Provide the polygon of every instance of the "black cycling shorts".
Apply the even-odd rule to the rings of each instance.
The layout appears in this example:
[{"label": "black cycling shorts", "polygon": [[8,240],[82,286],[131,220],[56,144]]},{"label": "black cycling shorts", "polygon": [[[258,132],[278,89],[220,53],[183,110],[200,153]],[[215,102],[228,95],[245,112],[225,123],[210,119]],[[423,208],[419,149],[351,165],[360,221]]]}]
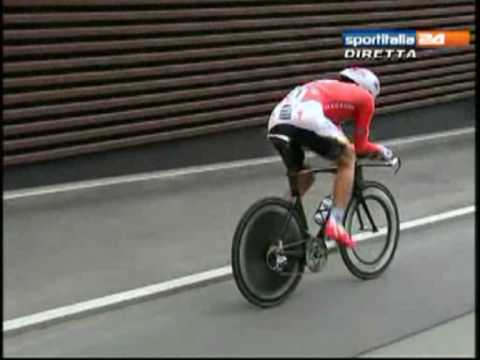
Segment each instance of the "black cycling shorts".
[{"label": "black cycling shorts", "polygon": [[329,137],[322,137],[312,131],[304,129],[288,124],[278,124],[269,130],[269,137],[276,149],[280,154],[288,170],[295,172],[306,168],[305,161],[305,155],[304,148],[308,148],[319,155],[329,160],[337,160],[343,151],[346,144],[341,142],[337,139]]}]

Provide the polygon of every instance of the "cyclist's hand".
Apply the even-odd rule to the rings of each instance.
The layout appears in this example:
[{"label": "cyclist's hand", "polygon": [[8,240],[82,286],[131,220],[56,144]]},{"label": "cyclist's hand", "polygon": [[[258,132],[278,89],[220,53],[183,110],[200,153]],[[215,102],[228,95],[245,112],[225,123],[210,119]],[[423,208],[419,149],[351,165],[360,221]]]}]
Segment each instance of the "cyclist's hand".
[{"label": "cyclist's hand", "polygon": [[378,153],[378,158],[381,160],[387,161],[391,161],[394,159],[394,155],[393,151],[385,146],[381,145],[380,144],[380,149]]},{"label": "cyclist's hand", "polygon": [[382,145],[378,145],[380,150],[368,153],[358,154],[357,153],[357,158],[361,159],[365,159],[385,161],[389,161],[393,160],[394,156],[393,151],[386,147]]}]

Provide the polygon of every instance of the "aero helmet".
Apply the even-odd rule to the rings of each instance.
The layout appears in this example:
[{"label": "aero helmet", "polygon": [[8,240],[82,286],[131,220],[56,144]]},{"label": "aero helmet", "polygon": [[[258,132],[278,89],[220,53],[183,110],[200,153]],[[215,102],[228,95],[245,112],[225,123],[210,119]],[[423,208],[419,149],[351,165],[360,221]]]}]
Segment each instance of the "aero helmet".
[{"label": "aero helmet", "polygon": [[340,72],[340,76],[341,75],[351,80],[359,86],[371,93],[374,98],[380,93],[380,82],[377,76],[371,71],[365,68],[357,67],[349,67],[351,68],[346,68]]}]

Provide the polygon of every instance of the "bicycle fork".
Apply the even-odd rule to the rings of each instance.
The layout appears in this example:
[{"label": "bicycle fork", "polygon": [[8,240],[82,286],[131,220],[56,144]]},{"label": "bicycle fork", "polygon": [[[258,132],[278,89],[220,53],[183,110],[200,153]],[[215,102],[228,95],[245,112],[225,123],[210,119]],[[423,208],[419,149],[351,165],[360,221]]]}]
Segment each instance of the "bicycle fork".
[{"label": "bicycle fork", "polygon": [[[353,190],[353,195],[358,198],[363,209],[372,228],[373,233],[379,232],[379,230],[367,205],[364,197],[362,192],[363,176],[363,171],[361,167],[357,167],[355,170],[355,174]],[[364,220],[360,211],[360,207],[357,207],[356,212],[357,216],[360,226],[360,230],[363,231],[367,230]]]}]

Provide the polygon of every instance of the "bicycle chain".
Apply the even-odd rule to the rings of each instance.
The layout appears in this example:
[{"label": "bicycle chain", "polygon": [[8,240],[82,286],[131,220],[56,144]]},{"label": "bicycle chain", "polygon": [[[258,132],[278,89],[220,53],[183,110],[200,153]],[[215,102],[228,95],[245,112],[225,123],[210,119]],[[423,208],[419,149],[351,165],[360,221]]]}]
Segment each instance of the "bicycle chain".
[{"label": "bicycle chain", "polygon": [[[328,255],[328,250],[324,241],[320,239],[311,237],[306,241],[305,258],[305,263],[311,272],[315,273],[321,271],[327,263]],[[276,254],[277,248],[276,246],[272,245],[267,252],[266,259],[267,266],[273,271],[282,276],[287,276],[294,275],[302,273],[300,272],[287,272],[283,271],[280,267],[281,265],[288,265],[288,256]],[[282,264],[280,265],[275,260],[275,265],[271,264],[269,260],[269,256],[279,256],[282,261]]]}]

